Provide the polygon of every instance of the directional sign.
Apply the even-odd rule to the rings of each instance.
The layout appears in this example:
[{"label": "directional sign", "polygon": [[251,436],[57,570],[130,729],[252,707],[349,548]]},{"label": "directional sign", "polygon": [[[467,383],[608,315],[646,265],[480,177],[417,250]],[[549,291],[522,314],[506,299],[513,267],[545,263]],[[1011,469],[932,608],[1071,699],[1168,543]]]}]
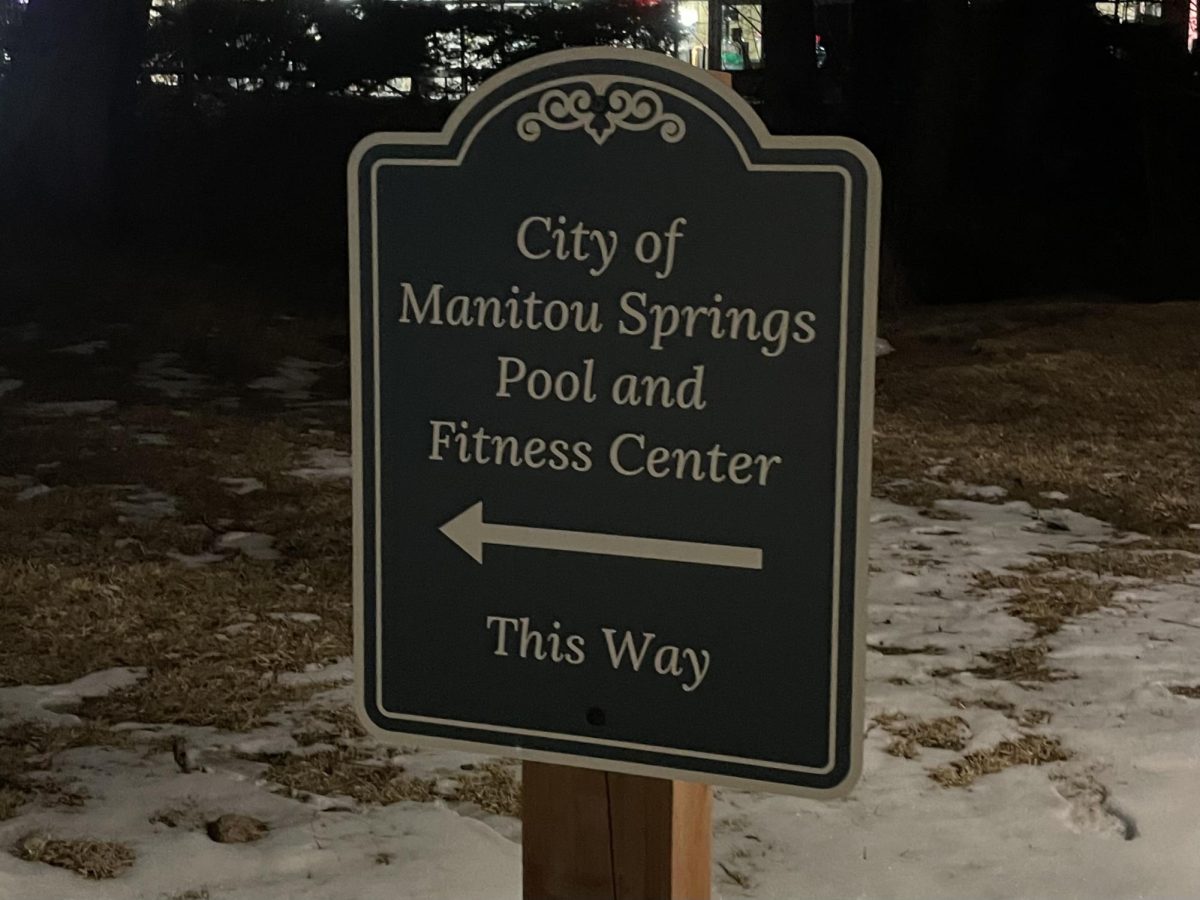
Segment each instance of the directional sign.
[{"label": "directional sign", "polygon": [[355,597],[360,716],[376,735],[396,742],[444,744],[537,760],[822,795],[845,791],[857,775],[860,747],[865,508],[869,479],[879,179],[871,153],[847,138],[772,138],[743,100],[709,75],[655,54],[602,48],[549,54],[506,70],[462,103],[440,134],[374,134],[356,148],[349,167],[355,466]]}]

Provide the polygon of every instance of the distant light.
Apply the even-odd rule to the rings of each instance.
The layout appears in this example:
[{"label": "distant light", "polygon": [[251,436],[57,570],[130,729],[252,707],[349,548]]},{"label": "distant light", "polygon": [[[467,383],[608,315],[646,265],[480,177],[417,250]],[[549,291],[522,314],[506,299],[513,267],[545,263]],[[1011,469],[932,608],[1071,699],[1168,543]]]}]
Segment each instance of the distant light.
[{"label": "distant light", "polygon": [[677,11],[677,17],[680,24],[687,28],[691,28],[697,25],[699,20],[699,11],[695,6],[690,4],[685,6],[680,6]]}]

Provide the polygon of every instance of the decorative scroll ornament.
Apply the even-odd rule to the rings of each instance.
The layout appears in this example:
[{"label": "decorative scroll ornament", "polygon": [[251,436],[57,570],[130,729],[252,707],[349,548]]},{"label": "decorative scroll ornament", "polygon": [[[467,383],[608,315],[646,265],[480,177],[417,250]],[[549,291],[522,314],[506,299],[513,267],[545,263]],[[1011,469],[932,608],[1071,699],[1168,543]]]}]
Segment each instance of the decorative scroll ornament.
[{"label": "decorative scroll ornament", "polygon": [[601,147],[617,130],[643,132],[658,129],[661,139],[668,143],[678,143],[687,131],[681,116],[665,112],[662,97],[652,89],[637,89],[613,88],[610,83],[589,83],[577,87],[549,89],[540,96],[536,110],[522,115],[515,126],[519,135],[526,142],[535,142],[542,134],[544,126],[557,131],[572,131],[582,129]]}]

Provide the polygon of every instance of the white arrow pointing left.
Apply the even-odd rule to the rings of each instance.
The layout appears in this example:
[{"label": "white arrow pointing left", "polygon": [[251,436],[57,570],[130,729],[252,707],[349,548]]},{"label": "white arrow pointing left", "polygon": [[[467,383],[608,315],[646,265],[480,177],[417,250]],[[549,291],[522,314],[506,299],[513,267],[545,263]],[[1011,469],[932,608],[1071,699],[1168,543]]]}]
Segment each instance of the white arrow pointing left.
[{"label": "white arrow pointing left", "polygon": [[483,549],[486,544],[626,557],[704,565],[762,570],[763,553],[760,548],[600,533],[497,524],[484,521],[482,500],[445,523],[439,530],[477,562],[483,564]]}]

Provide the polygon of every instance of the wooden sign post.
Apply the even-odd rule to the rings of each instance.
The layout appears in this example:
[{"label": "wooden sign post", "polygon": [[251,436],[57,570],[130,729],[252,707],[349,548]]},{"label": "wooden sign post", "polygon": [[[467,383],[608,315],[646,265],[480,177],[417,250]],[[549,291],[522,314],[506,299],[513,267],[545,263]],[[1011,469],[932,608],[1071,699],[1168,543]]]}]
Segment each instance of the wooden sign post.
[{"label": "wooden sign post", "polygon": [[709,900],[711,893],[711,790],[708,785],[527,761],[523,767],[523,887],[525,900]]},{"label": "wooden sign post", "polygon": [[461,103],[440,134],[373,134],[357,146],[349,165],[357,701],[361,720],[380,740],[462,748],[524,759],[526,898],[705,898],[709,893],[710,793],[706,782],[824,797],[846,792],[857,776],[861,753],[863,635],[879,204],[878,170],[871,153],[847,138],[773,138],[738,95],[708,74],[654,53],[585,48],[536,57],[502,72]]}]

